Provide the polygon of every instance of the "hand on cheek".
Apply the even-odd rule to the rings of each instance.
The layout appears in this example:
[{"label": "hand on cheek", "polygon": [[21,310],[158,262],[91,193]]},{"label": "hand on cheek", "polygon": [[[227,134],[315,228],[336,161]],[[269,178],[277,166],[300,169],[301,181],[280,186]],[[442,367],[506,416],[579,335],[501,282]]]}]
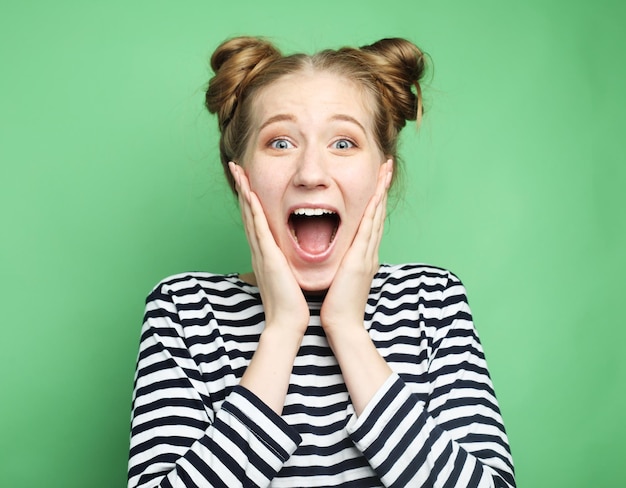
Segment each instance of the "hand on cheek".
[{"label": "hand on cheek", "polygon": [[345,256],[323,303],[321,311],[321,320],[330,346],[338,362],[356,414],[360,415],[382,385],[393,372],[379,352],[364,326],[365,308],[373,276],[379,267],[378,252],[384,226],[387,192],[391,179],[391,161],[387,161],[381,168],[375,193],[367,205],[352,245]]},{"label": "hand on cheek", "polygon": [[351,246],[344,257],[324,301],[321,312],[321,322],[327,332],[331,332],[336,328],[344,329],[355,327],[362,329],[366,302],[368,297],[372,279],[379,267],[379,259],[378,252],[383,232],[386,213],[387,193],[391,181],[393,161],[389,160],[381,166],[378,177],[376,189],[365,210],[356,234]]},{"label": "hand on cheek", "polygon": [[283,253],[277,245],[271,232],[261,204],[257,196],[250,188],[248,179],[242,167],[230,161],[229,168],[235,180],[242,217],[247,238],[250,246],[253,269],[264,307],[266,327],[283,327],[299,335],[303,335],[308,324],[309,316],[308,305]]},{"label": "hand on cheek", "polygon": [[251,191],[248,179],[242,167],[238,166],[231,162],[229,168],[235,180],[244,227],[250,246],[253,269],[261,296],[265,317],[265,326],[262,332],[256,349],[240,381],[240,385],[253,393],[280,416],[282,412],[289,385],[292,368],[309,320],[309,313],[306,301],[293,275],[285,257],[277,245],[269,228],[261,203],[255,193]]}]

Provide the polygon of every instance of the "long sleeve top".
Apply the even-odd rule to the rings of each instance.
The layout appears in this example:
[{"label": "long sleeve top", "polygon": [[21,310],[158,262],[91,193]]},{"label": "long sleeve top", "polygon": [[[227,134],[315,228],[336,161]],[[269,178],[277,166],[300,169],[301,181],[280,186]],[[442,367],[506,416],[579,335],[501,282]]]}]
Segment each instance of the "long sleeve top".
[{"label": "long sleeve top", "polygon": [[309,297],[310,322],[294,364],[282,415],[278,415],[253,394],[238,383],[251,359],[264,326],[264,313],[258,289],[241,281],[237,275],[194,273],[177,275],[164,280],[149,294],[141,336],[133,396],[128,481],[129,488],[168,487],[321,487],[325,486],[366,487],[515,487],[514,470],[508,442],[481,345],[475,331],[464,288],[456,276],[446,270],[424,265],[381,265],[372,282],[363,324],[379,352],[394,371],[357,418],[339,367],[324,335],[319,314],[323,297]]}]

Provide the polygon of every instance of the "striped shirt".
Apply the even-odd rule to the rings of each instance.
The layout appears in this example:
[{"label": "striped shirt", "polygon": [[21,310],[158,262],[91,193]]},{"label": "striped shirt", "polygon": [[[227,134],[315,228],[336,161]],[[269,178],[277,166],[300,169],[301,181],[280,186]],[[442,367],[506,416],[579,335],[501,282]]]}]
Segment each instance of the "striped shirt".
[{"label": "striped shirt", "polygon": [[440,268],[410,264],[393,266],[381,265],[371,284],[364,323],[375,346],[393,371],[357,419],[337,362],[330,349],[320,323],[321,298],[307,297],[311,313],[309,325],[294,363],[283,412],[280,417],[239,382],[255,350],[265,323],[259,289],[241,281],[238,276],[197,273],[176,275],[161,282],[148,297],[134,384],[128,479],[128,487],[315,487],[330,486],[361,487],[515,487],[511,453],[482,349],[472,321],[463,286],[456,276]]}]

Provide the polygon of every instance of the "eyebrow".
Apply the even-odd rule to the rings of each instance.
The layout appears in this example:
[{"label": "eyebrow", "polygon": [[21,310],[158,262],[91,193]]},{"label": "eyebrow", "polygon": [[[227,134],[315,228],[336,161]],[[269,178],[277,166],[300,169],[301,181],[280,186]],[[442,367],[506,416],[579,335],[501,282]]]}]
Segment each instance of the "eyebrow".
[{"label": "eyebrow", "polygon": [[293,115],[289,114],[278,114],[269,118],[264,122],[263,122],[259,128],[259,131],[263,130],[264,128],[273,123],[284,121],[288,121],[295,122],[297,118]]},{"label": "eyebrow", "polygon": [[[298,118],[294,115],[290,114],[278,114],[269,118],[260,125],[259,131],[263,130],[266,127],[274,123],[283,121],[296,122]],[[330,117],[331,122],[335,120],[350,122],[358,126],[363,132],[363,133],[367,134],[365,127],[355,118],[349,115],[345,114],[336,114]]]},{"label": "eyebrow", "polygon": [[337,114],[333,116],[332,115],[331,120],[338,120],[350,122],[358,126],[363,132],[363,133],[367,134],[367,132],[365,128],[358,120],[353,117],[349,115],[343,114]]}]

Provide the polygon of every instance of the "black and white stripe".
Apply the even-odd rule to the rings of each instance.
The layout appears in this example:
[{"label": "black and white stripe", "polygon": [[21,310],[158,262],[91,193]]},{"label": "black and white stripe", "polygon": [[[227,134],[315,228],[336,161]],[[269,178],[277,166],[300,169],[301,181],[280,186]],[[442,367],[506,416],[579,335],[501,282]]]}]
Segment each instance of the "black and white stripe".
[{"label": "black and white stripe", "polygon": [[232,487],[243,486],[299,487],[341,486],[352,487],[515,487],[512,461],[502,420],[461,282],[446,270],[422,265],[382,265],[374,278],[366,309],[365,324],[376,346],[394,372],[357,419],[355,415],[338,364],[328,346],[319,318],[321,299],[309,298],[311,320],[295,363],[282,417],[277,415],[250,392],[237,384],[254,352],[263,326],[263,310],[258,289],[242,282],[237,276],[194,273],[171,277],[156,287],[148,298],[135,379],[128,481],[128,487]]}]

